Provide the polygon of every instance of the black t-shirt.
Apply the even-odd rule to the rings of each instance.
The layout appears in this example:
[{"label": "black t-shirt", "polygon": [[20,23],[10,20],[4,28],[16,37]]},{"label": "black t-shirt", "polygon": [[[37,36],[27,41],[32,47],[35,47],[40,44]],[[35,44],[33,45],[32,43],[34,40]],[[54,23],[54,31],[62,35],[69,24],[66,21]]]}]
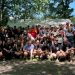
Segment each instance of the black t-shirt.
[{"label": "black t-shirt", "polygon": [[63,51],[66,51],[67,49],[72,47],[70,43],[71,42],[67,42],[67,44],[63,43],[62,48]]},{"label": "black t-shirt", "polygon": [[3,47],[1,43],[0,47],[0,51],[2,51]]},{"label": "black t-shirt", "polygon": [[50,48],[47,44],[43,44],[45,45],[42,45],[42,49],[43,51],[46,50],[50,50]]},{"label": "black t-shirt", "polygon": [[13,52],[17,51],[17,48],[14,46],[12,49]]},{"label": "black t-shirt", "polygon": [[41,48],[42,47],[40,43],[39,45],[35,45],[35,49]]},{"label": "black t-shirt", "polygon": [[12,47],[11,48],[11,44],[7,44],[7,42],[4,47],[6,49],[10,51]]},{"label": "black t-shirt", "polygon": [[2,41],[6,39],[5,38],[4,33],[0,33],[0,37]]},{"label": "black t-shirt", "polygon": [[55,45],[51,45],[50,50],[52,50],[52,53],[56,53],[59,49],[60,51],[58,44],[53,44]]}]

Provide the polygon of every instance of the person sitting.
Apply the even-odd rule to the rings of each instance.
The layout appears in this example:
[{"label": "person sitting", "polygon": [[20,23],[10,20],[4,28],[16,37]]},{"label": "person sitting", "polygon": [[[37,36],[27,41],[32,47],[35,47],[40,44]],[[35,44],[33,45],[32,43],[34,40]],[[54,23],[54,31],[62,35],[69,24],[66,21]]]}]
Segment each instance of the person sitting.
[{"label": "person sitting", "polygon": [[4,59],[3,58],[2,47],[2,41],[0,39],[0,60]]},{"label": "person sitting", "polygon": [[30,57],[32,60],[33,55],[34,45],[30,39],[23,48],[24,53],[24,55],[26,51],[27,52],[29,56],[27,57]]},{"label": "person sitting", "polygon": [[12,57],[12,48],[11,44],[10,39],[7,39],[7,40],[4,45],[3,50],[3,54],[6,60],[10,60]]},{"label": "person sitting", "polygon": [[54,40],[50,48],[51,52],[51,58],[52,60],[57,58],[57,57],[56,53],[60,50],[59,47],[58,40]]},{"label": "person sitting", "polygon": [[56,55],[59,61],[63,61],[66,60],[66,53],[62,50],[58,51],[57,51]]},{"label": "person sitting", "polygon": [[70,57],[70,52],[71,54],[70,50],[73,50],[71,43],[70,43],[66,37],[65,37],[63,41],[62,49],[66,54],[66,59],[70,61],[71,60]]}]

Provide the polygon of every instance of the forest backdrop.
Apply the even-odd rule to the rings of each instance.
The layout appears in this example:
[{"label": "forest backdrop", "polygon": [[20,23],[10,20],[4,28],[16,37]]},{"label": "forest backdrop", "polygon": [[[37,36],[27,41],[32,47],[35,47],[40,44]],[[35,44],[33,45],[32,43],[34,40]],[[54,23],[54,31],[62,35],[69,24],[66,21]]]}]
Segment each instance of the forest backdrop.
[{"label": "forest backdrop", "polygon": [[24,19],[24,21],[27,19],[44,19],[48,18],[52,19],[56,19],[56,18],[60,19],[64,18],[62,19],[70,19],[75,21],[75,18],[70,14],[73,12],[73,8],[70,8],[70,3],[71,3],[75,0],[0,0],[0,26],[5,25],[7,25],[8,21],[13,19],[15,23],[18,19],[19,20]]}]

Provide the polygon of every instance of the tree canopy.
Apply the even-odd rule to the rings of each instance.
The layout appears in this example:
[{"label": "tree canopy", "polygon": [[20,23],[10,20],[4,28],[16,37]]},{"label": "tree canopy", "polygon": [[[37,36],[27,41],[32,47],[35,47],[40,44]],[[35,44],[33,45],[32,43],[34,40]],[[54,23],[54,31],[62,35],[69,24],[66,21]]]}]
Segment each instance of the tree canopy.
[{"label": "tree canopy", "polygon": [[[73,3],[73,0],[0,0],[0,25],[6,25],[9,19],[9,17],[11,17],[12,16],[15,20],[20,19],[24,19],[24,20],[28,18],[29,18],[33,19],[34,17],[33,15],[35,14],[35,17],[38,15],[44,16],[42,17],[44,18],[48,18],[46,17],[51,18],[70,18],[71,16],[72,11],[73,13],[73,8],[70,8],[69,5],[72,1]],[[43,14],[43,15],[40,14],[40,12]]]}]

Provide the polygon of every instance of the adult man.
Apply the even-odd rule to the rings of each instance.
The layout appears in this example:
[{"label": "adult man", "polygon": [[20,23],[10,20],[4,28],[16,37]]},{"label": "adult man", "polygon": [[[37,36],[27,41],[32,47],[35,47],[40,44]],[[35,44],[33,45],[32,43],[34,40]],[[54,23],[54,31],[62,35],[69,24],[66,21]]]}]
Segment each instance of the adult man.
[{"label": "adult man", "polygon": [[25,45],[23,49],[24,53],[24,55],[26,55],[26,51],[28,56],[28,52],[30,57],[32,60],[33,54],[34,46],[31,40],[29,40],[26,45]]}]

